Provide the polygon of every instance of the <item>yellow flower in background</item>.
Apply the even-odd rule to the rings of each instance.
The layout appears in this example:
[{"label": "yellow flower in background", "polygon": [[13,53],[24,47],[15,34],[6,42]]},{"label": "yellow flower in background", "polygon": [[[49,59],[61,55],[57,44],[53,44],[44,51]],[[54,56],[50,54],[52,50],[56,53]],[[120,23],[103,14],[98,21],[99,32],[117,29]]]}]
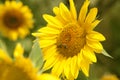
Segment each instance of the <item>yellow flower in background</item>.
[{"label": "yellow flower in background", "polygon": [[5,1],[5,4],[0,4],[0,32],[1,32],[3,36],[7,37],[12,40],[16,40],[19,38],[17,37],[24,38],[29,34],[29,29],[33,28],[33,13],[32,15],[30,8],[29,10],[28,6],[23,6],[22,2],[10,1]]},{"label": "yellow flower in background", "polygon": [[[29,58],[25,58],[23,55],[24,50],[23,49],[20,44],[17,44],[17,45],[14,52],[14,59],[10,58],[6,53],[4,50],[0,49],[0,80],[60,80],[58,79],[54,76],[46,73],[42,74],[38,74],[38,69],[33,66],[32,62]],[[43,77],[47,77],[47,79],[45,78]]]},{"label": "yellow flower in background", "polygon": [[82,70],[85,75],[88,76],[89,76],[89,67],[92,62],[97,62],[96,57],[94,52],[99,53],[103,52],[103,48],[100,42],[105,40],[105,37],[100,33],[93,30],[98,24],[101,21],[96,19],[97,13],[98,12],[97,8],[92,8],[88,13],[88,7],[90,3],[90,1],[88,0],[86,0],[81,8],[81,9],[79,14],[77,18],[77,14],[75,6],[73,0],[69,0],[70,4],[70,10],[62,3],[60,3],[59,7],[54,7],[53,10],[54,14],[55,12],[55,16],[53,16],[46,14],[43,15],[44,19],[48,22],[47,26],[40,29],[39,29],[37,33],[34,33],[32,34],[38,38],[39,38],[39,42],[43,52],[44,62],[45,60],[44,69],[44,70],[48,70],[48,69],[52,68],[52,74],[56,75],[57,76],[61,76],[61,75],[71,80],[71,79],[75,79],[78,77],[79,71],[80,70]]},{"label": "yellow flower in background", "polygon": [[100,80],[119,80],[116,75],[111,74],[107,74],[103,76],[102,77]]}]

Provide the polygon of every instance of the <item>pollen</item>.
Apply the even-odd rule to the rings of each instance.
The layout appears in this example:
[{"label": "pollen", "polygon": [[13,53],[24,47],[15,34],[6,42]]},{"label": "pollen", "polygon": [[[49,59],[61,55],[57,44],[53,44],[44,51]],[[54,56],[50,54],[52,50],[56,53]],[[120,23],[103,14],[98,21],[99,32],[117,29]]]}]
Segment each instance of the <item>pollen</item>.
[{"label": "pollen", "polygon": [[66,57],[74,57],[72,56],[77,55],[84,46],[86,43],[85,39],[86,41],[86,34],[84,28],[83,28],[76,23],[69,23],[71,24],[67,24],[63,30],[61,32],[57,40],[57,49],[59,53]]}]

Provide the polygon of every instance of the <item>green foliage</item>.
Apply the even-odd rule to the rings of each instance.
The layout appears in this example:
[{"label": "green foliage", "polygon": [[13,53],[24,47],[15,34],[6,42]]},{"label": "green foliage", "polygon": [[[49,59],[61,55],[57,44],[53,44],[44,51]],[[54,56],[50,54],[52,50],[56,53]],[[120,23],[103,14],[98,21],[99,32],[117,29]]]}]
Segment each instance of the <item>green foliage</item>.
[{"label": "green foliage", "polygon": [[108,57],[113,58],[113,57],[108,54],[104,49],[102,52],[102,54]]},{"label": "green foliage", "polygon": [[43,64],[42,52],[41,51],[38,40],[35,40],[33,45],[32,50],[29,56],[30,60],[31,59],[33,63],[36,68],[41,69],[41,68]]},{"label": "green foliage", "polygon": [[7,54],[7,49],[5,44],[1,39],[0,42],[0,48],[3,49]]},{"label": "green foliage", "polygon": [[[92,2],[90,6],[91,7],[98,7],[99,11],[98,18],[102,18],[102,20],[100,24],[96,28],[96,30],[104,34],[106,38],[106,40],[103,44],[105,50],[102,53],[103,55],[101,55],[97,54],[97,60],[98,58],[97,64],[92,64],[92,68],[90,68],[90,77],[86,78],[84,74],[81,71],[77,80],[99,80],[99,78],[107,72],[109,72],[118,76],[119,78],[120,76],[120,0],[91,0]],[[36,39],[32,45],[32,42],[35,38],[30,34],[24,39],[19,39],[16,41],[11,41],[4,37],[0,35],[0,48],[4,49],[11,57],[13,54],[14,49],[17,42],[20,42],[23,46],[25,50],[25,56],[29,57],[32,61],[35,67],[39,68],[40,70],[43,66],[43,57],[39,44],[38,40]],[[46,25],[46,23],[43,18],[42,15],[45,13],[54,15],[52,11],[52,8],[59,5],[60,2],[64,2],[67,5],[69,5],[68,0],[16,0],[18,1],[22,1],[24,5],[27,5],[31,10],[33,14],[35,23],[34,22],[34,27],[31,31],[31,33],[36,32],[37,32],[37,29],[41,28],[41,27]],[[80,8],[80,7],[84,1],[85,0],[74,0],[75,4],[75,5],[77,8],[77,12],[79,12]],[[0,4],[2,4],[7,0],[0,0]],[[109,57],[111,58],[108,58]]]}]

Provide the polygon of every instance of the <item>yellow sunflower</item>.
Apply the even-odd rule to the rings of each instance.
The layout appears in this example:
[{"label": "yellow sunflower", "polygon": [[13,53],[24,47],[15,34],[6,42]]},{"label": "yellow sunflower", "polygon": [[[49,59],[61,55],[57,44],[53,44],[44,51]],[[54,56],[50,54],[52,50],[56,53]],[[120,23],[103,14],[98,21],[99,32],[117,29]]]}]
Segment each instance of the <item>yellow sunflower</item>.
[{"label": "yellow sunflower", "polygon": [[[20,44],[18,44],[15,49],[14,54],[14,60],[8,56],[4,50],[0,49],[0,80],[59,80],[60,79],[56,79],[58,78],[54,76],[46,73],[42,74],[38,74],[38,69],[33,66],[32,62],[29,58],[25,58],[23,55],[24,50],[23,49]],[[46,78],[47,76],[47,79]]]},{"label": "yellow sunflower", "polygon": [[89,76],[89,67],[92,62],[96,62],[97,61],[96,59],[95,52],[97,53],[101,53],[103,50],[103,48],[100,42],[98,41],[104,41],[105,39],[105,37],[100,33],[92,30],[97,26],[97,24],[101,21],[96,19],[97,12],[98,12],[97,8],[91,8],[88,14],[88,7],[90,3],[90,1],[88,0],[86,0],[81,8],[81,9],[79,14],[77,18],[77,14],[75,6],[73,0],[69,0],[70,4],[70,10],[62,3],[60,3],[59,7],[54,7],[53,10],[54,14],[55,12],[55,16],[53,16],[46,14],[43,15],[44,19],[48,22],[47,26],[40,29],[39,29],[37,33],[33,33],[33,35],[37,37],[39,40],[40,45],[42,49],[43,54],[45,63],[44,66],[44,70],[46,70],[52,68],[52,74],[59,76],[63,76],[67,78],[68,79],[76,79],[80,70],[82,70],[85,75],[88,76]]},{"label": "yellow sunflower", "polygon": [[119,80],[117,76],[112,74],[106,74],[103,76],[102,77],[100,80]]},{"label": "yellow sunflower", "polygon": [[21,38],[27,37],[25,36],[29,34],[29,29],[33,28],[33,13],[32,15],[30,8],[29,10],[28,6],[23,6],[22,2],[18,1],[20,2],[12,1],[6,1],[5,4],[0,4],[0,11],[1,9],[0,14],[0,32],[6,37],[7,37],[12,40],[17,40],[19,36]]}]

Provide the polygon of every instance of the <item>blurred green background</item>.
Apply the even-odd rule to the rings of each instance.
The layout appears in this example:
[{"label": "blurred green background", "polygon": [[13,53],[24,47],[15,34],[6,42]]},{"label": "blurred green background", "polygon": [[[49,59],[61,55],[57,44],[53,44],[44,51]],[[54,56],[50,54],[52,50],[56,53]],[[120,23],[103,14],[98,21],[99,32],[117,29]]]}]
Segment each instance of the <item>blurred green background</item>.
[{"label": "blurred green background", "polygon": [[[99,9],[98,15],[97,17],[98,19],[102,19],[101,23],[95,28],[95,30],[102,33],[106,37],[106,41],[102,42],[103,45],[105,50],[113,57],[113,59],[105,56],[101,54],[96,54],[98,61],[98,62],[91,65],[90,70],[90,77],[88,78],[87,79],[81,71],[77,80],[99,80],[101,76],[102,76],[107,73],[115,74],[116,76],[120,78],[120,0],[91,0],[91,4],[90,4],[89,8],[96,7]],[[34,27],[31,31],[31,33],[35,32],[41,27],[45,26],[46,24],[46,23],[43,18],[42,15],[45,13],[49,14],[54,15],[52,11],[52,9],[54,6],[58,6],[60,2],[64,2],[64,4],[66,4],[69,8],[69,0],[21,0],[25,6],[26,5],[30,7],[34,16],[34,22],[35,20]],[[1,36],[0,37],[0,45],[8,51],[11,56],[14,49],[15,45],[17,42],[21,42],[25,49],[26,56],[28,55],[31,50],[35,37],[34,37],[30,34],[24,39],[19,39],[16,41],[15,42],[11,41],[8,39]],[[84,0],[74,0],[78,13]],[[0,4],[4,3],[5,0],[0,0]]]}]

